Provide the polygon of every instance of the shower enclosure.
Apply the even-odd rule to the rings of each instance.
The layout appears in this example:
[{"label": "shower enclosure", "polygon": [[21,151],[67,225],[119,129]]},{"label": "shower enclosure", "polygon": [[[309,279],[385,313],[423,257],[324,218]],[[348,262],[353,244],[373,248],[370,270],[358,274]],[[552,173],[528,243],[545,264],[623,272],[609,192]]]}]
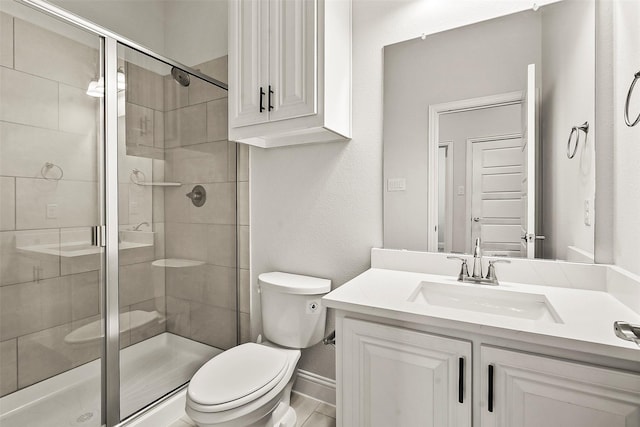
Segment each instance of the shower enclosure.
[{"label": "shower enclosure", "polygon": [[236,193],[236,145],[227,139],[226,56],[197,65],[197,72],[39,0],[15,2],[2,0],[0,4],[0,391],[0,426],[114,426],[184,386],[199,367],[214,355],[239,343]]}]

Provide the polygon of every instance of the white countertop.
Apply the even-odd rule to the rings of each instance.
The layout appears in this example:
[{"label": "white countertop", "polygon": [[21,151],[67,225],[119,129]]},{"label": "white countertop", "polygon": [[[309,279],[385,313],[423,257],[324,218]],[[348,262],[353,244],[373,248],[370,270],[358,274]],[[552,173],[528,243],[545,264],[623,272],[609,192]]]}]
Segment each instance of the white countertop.
[{"label": "white countertop", "polygon": [[640,347],[631,342],[625,341],[615,336],[612,322],[619,320],[640,324],[640,315],[623,304],[607,292],[590,290],[501,282],[498,287],[488,285],[486,289],[498,289],[511,292],[524,292],[545,295],[549,303],[555,308],[563,323],[544,322],[460,309],[420,304],[408,300],[422,281],[445,283],[454,286],[486,286],[458,283],[455,277],[430,274],[372,268],[323,297],[323,305],[330,308],[388,318],[401,321],[462,330],[469,332],[506,338],[635,361],[640,361]]}]

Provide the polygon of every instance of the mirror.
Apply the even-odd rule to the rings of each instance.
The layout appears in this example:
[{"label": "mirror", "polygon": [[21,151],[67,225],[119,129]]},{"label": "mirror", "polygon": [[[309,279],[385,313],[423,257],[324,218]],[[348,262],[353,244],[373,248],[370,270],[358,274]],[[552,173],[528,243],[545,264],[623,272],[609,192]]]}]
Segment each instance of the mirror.
[{"label": "mirror", "polygon": [[577,262],[593,262],[594,242],[595,152],[595,1],[562,0],[542,7],[390,45],[384,47],[384,248],[465,253],[470,253],[475,239],[480,237],[485,255],[569,260]]}]

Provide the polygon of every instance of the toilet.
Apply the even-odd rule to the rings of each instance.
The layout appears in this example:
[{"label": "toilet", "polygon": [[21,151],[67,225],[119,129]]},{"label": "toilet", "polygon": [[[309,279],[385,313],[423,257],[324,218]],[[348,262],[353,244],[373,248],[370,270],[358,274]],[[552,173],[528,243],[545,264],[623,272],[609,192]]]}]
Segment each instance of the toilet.
[{"label": "toilet", "polygon": [[243,344],[223,352],[210,360],[195,373],[188,387],[186,401],[186,414],[200,427],[294,427],[296,423],[296,413],[290,406],[290,395],[301,350],[319,343],[324,335],[326,309],[321,306],[320,298],[331,290],[331,280],[279,272],[261,273],[258,280],[261,303],[264,342]]}]

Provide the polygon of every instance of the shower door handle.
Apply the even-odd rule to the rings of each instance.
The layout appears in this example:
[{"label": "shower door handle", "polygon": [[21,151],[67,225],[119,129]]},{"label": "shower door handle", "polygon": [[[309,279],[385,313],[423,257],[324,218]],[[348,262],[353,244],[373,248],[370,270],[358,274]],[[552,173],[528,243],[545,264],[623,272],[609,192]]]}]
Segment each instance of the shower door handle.
[{"label": "shower door handle", "polygon": [[262,87],[260,87],[260,99],[259,112],[262,113],[265,109],[263,105],[263,101],[265,93]]}]

